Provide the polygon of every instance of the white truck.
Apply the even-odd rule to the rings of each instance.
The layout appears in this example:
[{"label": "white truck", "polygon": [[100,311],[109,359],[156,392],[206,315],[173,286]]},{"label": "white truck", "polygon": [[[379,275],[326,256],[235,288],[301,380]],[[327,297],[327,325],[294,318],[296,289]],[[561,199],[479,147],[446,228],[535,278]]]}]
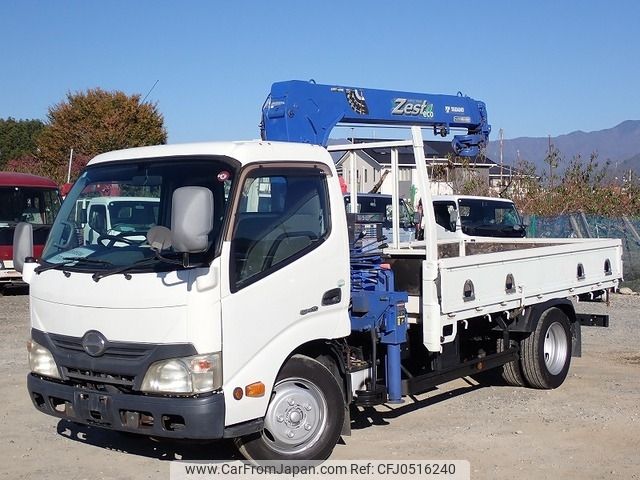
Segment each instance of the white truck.
[{"label": "white truck", "polygon": [[113,236],[124,234],[129,238],[135,238],[137,233],[137,239],[144,240],[147,232],[152,227],[157,225],[159,209],[159,198],[130,196],[81,196],[76,202],[75,222],[81,226],[85,244],[96,243],[101,234],[105,234]]},{"label": "white truck", "polygon": [[526,223],[520,216],[512,200],[499,198],[463,195],[438,195],[433,197],[433,205],[438,239],[467,239],[478,236],[487,237],[521,238],[526,235]]},{"label": "white truck", "polygon": [[[435,222],[436,236],[438,240],[469,240],[475,237],[522,238],[527,234],[525,222],[520,216],[513,201],[503,198],[462,195],[438,195],[432,197]],[[361,226],[360,230],[366,230],[368,238],[380,235],[391,239],[393,235],[392,224],[392,196],[387,194],[367,193],[356,193],[355,198],[357,208],[352,213],[351,203],[353,195],[349,194],[344,195],[346,212],[355,214],[354,221]],[[412,209],[403,198],[399,202],[400,220],[400,235],[399,239],[401,243],[424,239],[424,230],[418,227],[422,219],[421,203],[416,213],[412,213]]]},{"label": "white truck", "polygon": [[[622,276],[621,241],[596,239],[483,239],[472,243],[436,241],[433,210],[427,209],[424,221],[426,240],[402,246],[394,237],[389,248],[351,247],[343,197],[332,158],[323,146],[300,143],[302,137],[323,145],[316,137],[292,136],[292,124],[279,131],[280,123],[301,119],[306,128],[319,105],[338,106],[351,116],[327,112],[332,122],[376,115],[376,98],[386,105],[423,99],[433,117],[389,113],[396,122],[460,126],[445,109],[466,112],[463,124],[472,132],[461,139],[461,153],[470,153],[487,135],[486,118],[474,113],[484,105],[467,97],[423,95],[319,85],[305,82],[275,83],[263,111],[265,140],[144,147],[102,154],[91,160],[64,202],[39,263],[29,257],[29,224],[17,226],[14,249],[16,265],[30,284],[31,320],[29,395],[37,411],[97,427],[152,436],[186,439],[235,438],[242,454],[251,459],[327,459],[342,434],[349,434],[349,405],[393,403],[452,379],[499,366],[510,383],[551,390],[564,382],[572,355],[579,354],[581,325],[606,325],[608,317],[576,315],[569,298],[577,294],[616,289]],[[159,198],[157,223],[141,241],[137,232],[103,233],[97,243],[86,244],[73,214],[77,199],[98,184],[135,192],[136,197]],[[430,205],[420,127],[413,126],[411,140],[422,179],[418,189]],[[398,197],[394,195],[395,222],[399,222]]]}]

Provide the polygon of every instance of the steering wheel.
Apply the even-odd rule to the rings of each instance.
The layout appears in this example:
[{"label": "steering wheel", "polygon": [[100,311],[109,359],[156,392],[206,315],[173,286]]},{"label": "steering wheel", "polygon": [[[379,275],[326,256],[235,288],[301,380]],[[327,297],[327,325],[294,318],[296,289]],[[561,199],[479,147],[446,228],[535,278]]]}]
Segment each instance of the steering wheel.
[{"label": "steering wheel", "polygon": [[[126,237],[129,235],[133,235],[137,236],[142,235],[144,236],[144,234],[139,232],[132,232],[125,234],[114,235],[108,234],[102,234],[97,238],[96,242],[104,246],[109,247],[114,246],[116,242],[122,242],[128,245],[139,245],[145,242],[146,238],[141,239],[143,240],[134,240]],[[105,240],[107,243],[105,244]]]}]

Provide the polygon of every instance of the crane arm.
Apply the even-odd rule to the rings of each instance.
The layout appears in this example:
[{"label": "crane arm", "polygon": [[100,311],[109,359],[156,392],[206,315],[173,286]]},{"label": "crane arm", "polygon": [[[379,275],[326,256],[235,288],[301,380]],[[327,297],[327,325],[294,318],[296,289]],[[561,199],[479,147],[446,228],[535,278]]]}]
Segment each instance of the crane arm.
[{"label": "crane arm", "polygon": [[316,144],[326,146],[332,129],[339,124],[397,125],[431,127],[436,135],[447,136],[452,129],[466,129],[466,135],[454,135],[452,142],[454,150],[460,156],[476,156],[488,140],[490,131],[485,104],[466,96],[416,93],[326,85],[302,81],[286,81],[274,83],[262,111],[261,132],[262,140],[285,141]]}]

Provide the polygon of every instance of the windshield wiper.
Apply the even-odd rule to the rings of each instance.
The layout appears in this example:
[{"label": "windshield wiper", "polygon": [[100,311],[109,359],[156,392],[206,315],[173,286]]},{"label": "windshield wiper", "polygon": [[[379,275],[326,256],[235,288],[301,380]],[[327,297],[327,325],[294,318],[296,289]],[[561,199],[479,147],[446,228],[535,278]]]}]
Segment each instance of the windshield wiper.
[{"label": "windshield wiper", "polygon": [[[122,273],[125,273],[125,278],[129,279],[132,277],[127,272],[136,268],[149,266],[154,264],[159,261],[159,262],[186,267],[183,260],[175,260],[160,255],[156,252],[154,257],[141,260],[129,265],[119,267],[109,270],[94,273],[91,278],[96,282],[105,277]],[[196,267],[206,265],[204,262],[200,264],[188,265],[191,267]]]},{"label": "windshield wiper", "polygon": [[121,273],[125,273],[125,277],[127,271],[135,268],[149,266],[156,263],[157,259],[155,257],[141,260],[129,265],[117,267],[113,269],[100,272],[96,272],[92,275],[92,279],[96,282],[105,277]]},{"label": "windshield wiper", "polygon": [[34,270],[35,274],[39,274],[45,271],[55,269],[62,269],[69,266],[75,266],[79,264],[84,264],[88,266],[92,265],[95,266],[114,266],[111,262],[100,260],[91,259],[82,257],[63,257],[64,262],[45,265],[41,265]]}]

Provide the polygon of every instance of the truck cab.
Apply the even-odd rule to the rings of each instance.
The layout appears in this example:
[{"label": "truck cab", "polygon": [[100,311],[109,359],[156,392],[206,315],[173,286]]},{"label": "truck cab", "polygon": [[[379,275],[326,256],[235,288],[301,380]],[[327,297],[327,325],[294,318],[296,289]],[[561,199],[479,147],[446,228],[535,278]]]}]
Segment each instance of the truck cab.
[{"label": "truck cab", "polygon": [[27,222],[32,225],[33,233],[34,256],[40,256],[52,224],[61,204],[61,199],[57,185],[54,181],[47,178],[34,175],[10,172],[0,172],[0,289],[10,284],[22,284],[22,277],[14,268],[12,257],[13,253],[12,245],[15,226],[20,222]]},{"label": "truck cab", "polygon": [[[35,370],[27,381],[35,407],[45,413],[106,428],[172,438],[214,438],[246,436],[266,428],[275,434],[270,444],[276,452],[316,443],[314,437],[327,429],[336,440],[343,422],[327,419],[323,409],[325,399],[313,388],[295,395],[294,411],[288,428],[264,414],[275,390],[277,411],[287,408],[296,383],[277,378],[281,368],[291,357],[323,347],[327,341],[349,335],[349,248],[344,203],[331,157],[323,147],[278,142],[231,142],[172,146],[145,147],[104,154],[92,159],[64,201],[39,263],[25,263],[23,272],[30,283],[32,312],[31,357]],[[326,388],[342,391],[334,379]],[[319,454],[304,448],[299,457]],[[314,289],[305,284],[304,278],[313,278]],[[134,219],[138,211],[148,219]]]},{"label": "truck cab", "polygon": [[443,195],[441,196],[433,196],[433,205],[438,239],[464,239],[476,237],[523,238],[526,234],[526,227],[514,204],[511,200],[492,197],[453,195]]}]

